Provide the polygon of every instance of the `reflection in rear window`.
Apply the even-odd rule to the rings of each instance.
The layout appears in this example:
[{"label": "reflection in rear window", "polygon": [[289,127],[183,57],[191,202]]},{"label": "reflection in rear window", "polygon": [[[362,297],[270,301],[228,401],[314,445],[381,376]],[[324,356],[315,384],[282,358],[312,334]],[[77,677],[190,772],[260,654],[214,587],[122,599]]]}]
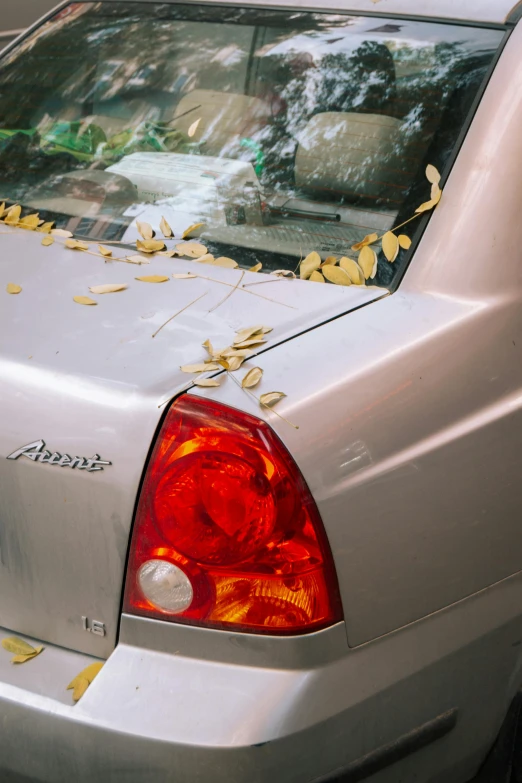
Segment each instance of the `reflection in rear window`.
[{"label": "reflection in rear window", "polygon": [[[410,216],[427,195],[424,171],[428,162],[441,169],[451,152],[503,35],[497,30],[385,18],[158,3],[71,3],[0,62],[0,195],[90,239],[135,241],[137,219],[158,228],[164,215],[178,238],[188,225],[203,222],[202,238],[209,253],[235,259],[243,269],[262,262],[264,271],[296,268],[300,258],[315,250],[322,258],[354,255],[351,246],[375,231],[379,236]],[[376,281],[390,286],[395,269],[381,254]]]}]

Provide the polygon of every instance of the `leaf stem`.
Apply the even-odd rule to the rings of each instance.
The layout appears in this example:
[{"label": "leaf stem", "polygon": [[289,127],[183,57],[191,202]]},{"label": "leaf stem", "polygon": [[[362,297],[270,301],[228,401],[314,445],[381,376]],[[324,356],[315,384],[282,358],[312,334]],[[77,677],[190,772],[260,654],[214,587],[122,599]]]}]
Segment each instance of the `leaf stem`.
[{"label": "leaf stem", "polygon": [[287,424],[297,430],[299,429],[299,426],[294,424],[280,414],[270,406],[265,404],[249,389],[243,387],[240,381],[234,377],[230,371],[226,372],[241,390],[250,395],[258,402],[261,407],[266,409],[272,412]]},{"label": "leaf stem", "polygon": [[190,302],[185,306],[168,319],[165,323],[160,326],[154,334],[152,334],[152,338],[155,338],[158,333],[169,323],[175,318],[186,310],[191,306],[204,297],[209,292],[205,292],[197,298]]},{"label": "leaf stem", "polygon": [[239,278],[233,289],[226,294],[215,306],[208,311],[209,314],[214,311],[226,301],[230,297],[231,297],[238,288],[243,279],[245,274],[245,270],[242,270]]}]

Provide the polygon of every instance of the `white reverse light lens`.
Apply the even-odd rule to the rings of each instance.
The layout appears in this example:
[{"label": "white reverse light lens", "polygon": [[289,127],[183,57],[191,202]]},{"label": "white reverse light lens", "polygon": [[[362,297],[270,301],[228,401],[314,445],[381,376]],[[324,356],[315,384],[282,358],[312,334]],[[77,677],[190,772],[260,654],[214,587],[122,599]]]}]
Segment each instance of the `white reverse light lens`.
[{"label": "white reverse light lens", "polygon": [[172,563],[161,560],[148,560],[140,568],[137,575],[138,584],[145,598],[157,608],[162,611],[178,615],[189,607],[193,599],[193,590],[190,580],[182,570]]}]

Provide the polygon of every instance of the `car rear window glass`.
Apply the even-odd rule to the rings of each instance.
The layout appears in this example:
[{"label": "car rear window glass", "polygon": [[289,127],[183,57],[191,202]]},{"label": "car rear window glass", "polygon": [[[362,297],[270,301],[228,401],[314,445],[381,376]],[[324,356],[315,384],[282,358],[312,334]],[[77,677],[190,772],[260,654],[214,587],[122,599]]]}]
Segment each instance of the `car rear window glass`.
[{"label": "car rear window glass", "polygon": [[[452,151],[504,34],[500,30],[384,17],[159,3],[96,2],[70,4],[0,60],[0,196],[63,227],[91,240],[133,242],[138,237],[136,221],[149,223],[159,234],[163,216],[178,239],[189,225],[203,223],[196,231],[210,255],[234,259],[243,269],[262,264],[262,272],[298,268],[300,259],[315,251],[321,260],[357,256],[352,246],[369,234],[381,235],[405,221],[430,194],[425,172],[428,163],[442,170]],[[379,253],[376,274],[365,282],[391,286],[398,266]],[[413,234],[415,220],[402,229],[406,236]]]}]

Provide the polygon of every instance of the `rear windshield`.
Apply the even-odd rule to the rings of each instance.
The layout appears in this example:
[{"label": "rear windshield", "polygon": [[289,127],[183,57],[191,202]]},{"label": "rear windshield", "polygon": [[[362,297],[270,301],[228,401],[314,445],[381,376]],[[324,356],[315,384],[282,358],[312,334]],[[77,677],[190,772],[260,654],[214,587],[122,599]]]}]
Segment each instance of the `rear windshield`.
[{"label": "rear windshield", "polygon": [[[0,196],[47,220],[84,238],[132,244],[138,236],[137,222],[150,224],[160,237],[162,217],[168,222],[177,243],[190,225],[209,257],[233,259],[241,268],[298,270],[299,260],[313,252],[311,269],[327,259],[358,258],[352,247],[369,234],[380,236],[407,220],[431,193],[425,174],[427,163],[441,171],[455,145],[503,35],[501,31],[456,25],[361,16],[158,3],[92,2],[71,4],[0,60]],[[392,286],[418,220],[405,225],[398,258],[392,263],[378,251],[378,264],[365,283]]]}]

